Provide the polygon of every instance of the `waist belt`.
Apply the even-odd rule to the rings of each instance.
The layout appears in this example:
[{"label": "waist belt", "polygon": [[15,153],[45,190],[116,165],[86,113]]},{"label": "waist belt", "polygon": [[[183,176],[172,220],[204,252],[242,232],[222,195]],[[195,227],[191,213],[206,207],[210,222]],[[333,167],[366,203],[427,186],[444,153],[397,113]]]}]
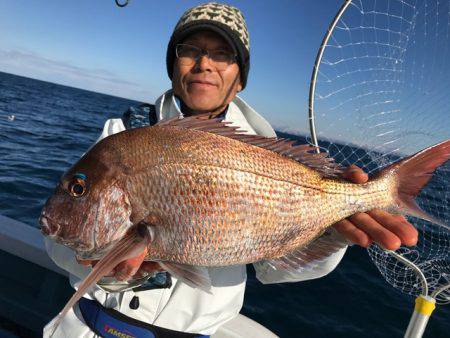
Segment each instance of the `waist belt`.
[{"label": "waist belt", "polygon": [[101,337],[110,338],[196,338],[209,338],[210,336],[182,332],[171,330],[156,326],[128,317],[113,309],[105,308],[95,300],[90,300],[85,298],[81,298],[78,303],[80,310],[85,322],[91,330]]}]

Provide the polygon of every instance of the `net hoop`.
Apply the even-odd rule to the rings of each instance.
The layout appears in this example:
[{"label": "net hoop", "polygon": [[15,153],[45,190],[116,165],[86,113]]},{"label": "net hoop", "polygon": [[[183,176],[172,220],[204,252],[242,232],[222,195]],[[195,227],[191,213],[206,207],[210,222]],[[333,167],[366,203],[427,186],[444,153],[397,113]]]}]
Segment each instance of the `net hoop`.
[{"label": "net hoop", "polygon": [[[330,24],[327,31],[324,36],[321,44],[318,50],[313,68],[310,82],[308,112],[310,137],[311,137],[310,143],[315,146],[318,152],[320,152],[320,148],[317,136],[315,118],[315,98],[317,78],[322,59],[329,40],[339,21],[352,3],[352,0],[344,0],[344,2],[339,9]],[[429,290],[427,279],[419,267],[413,262],[402,255],[400,253],[388,250],[382,250],[387,254],[394,258],[413,271],[422,286],[422,295],[428,296]],[[435,297],[450,289],[450,283],[437,289],[432,292],[432,297]]]}]

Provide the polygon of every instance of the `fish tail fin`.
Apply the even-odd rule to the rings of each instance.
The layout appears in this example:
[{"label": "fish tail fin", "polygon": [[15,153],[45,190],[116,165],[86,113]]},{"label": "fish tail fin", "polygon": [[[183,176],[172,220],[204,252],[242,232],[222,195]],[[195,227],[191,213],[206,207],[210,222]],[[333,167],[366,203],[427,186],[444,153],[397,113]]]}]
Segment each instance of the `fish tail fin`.
[{"label": "fish tail fin", "polygon": [[420,208],[416,202],[415,198],[432,177],[436,169],[450,159],[450,139],[423,150],[405,159],[399,161],[385,168],[380,174],[383,176],[389,175],[395,179],[397,183],[396,208],[400,211],[409,215],[423,219],[440,225],[450,230],[450,226],[430,215]]}]

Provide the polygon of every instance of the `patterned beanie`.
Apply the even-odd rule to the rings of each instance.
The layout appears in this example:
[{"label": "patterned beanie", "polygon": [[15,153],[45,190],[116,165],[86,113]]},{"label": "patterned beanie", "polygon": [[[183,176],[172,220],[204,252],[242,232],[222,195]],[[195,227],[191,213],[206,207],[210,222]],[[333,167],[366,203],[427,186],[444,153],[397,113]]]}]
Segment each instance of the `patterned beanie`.
[{"label": "patterned beanie", "polygon": [[166,60],[169,78],[172,79],[173,74],[174,62],[176,57],[175,50],[175,46],[193,33],[200,30],[210,30],[216,32],[225,39],[237,54],[237,61],[240,71],[242,88],[245,88],[250,66],[250,50],[249,37],[244,17],[240,10],[234,7],[224,4],[210,2],[187,10],[181,17],[176,26],[169,42],[167,51]]}]

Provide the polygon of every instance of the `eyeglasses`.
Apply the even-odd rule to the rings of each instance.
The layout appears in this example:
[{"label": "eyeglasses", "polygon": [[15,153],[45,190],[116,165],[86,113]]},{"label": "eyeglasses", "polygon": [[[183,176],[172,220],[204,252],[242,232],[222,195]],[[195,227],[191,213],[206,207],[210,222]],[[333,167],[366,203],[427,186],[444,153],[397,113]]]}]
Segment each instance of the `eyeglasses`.
[{"label": "eyeglasses", "polygon": [[216,67],[216,69],[220,71],[225,70],[232,64],[236,62],[236,55],[230,51],[218,49],[219,50],[205,50],[195,46],[187,44],[176,44],[176,55],[181,65],[188,66],[193,66],[204,54],[208,57],[212,65]]}]

